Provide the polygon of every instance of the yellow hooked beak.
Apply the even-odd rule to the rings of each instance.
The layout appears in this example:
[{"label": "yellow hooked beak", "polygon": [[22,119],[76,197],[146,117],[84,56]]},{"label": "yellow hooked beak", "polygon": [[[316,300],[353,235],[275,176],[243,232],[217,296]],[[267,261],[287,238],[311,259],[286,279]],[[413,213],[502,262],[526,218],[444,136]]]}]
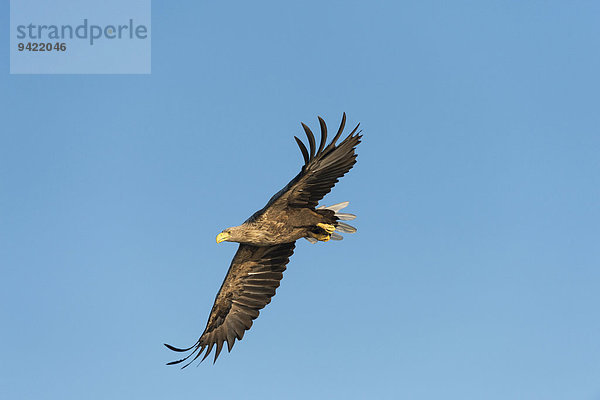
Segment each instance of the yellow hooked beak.
[{"label": "yellow hooked beak", "polygon": [[225,232],[222,232],[217,235],[216,240],[217,243],[220,243],[229,239],[231,235],[229,233]]}]

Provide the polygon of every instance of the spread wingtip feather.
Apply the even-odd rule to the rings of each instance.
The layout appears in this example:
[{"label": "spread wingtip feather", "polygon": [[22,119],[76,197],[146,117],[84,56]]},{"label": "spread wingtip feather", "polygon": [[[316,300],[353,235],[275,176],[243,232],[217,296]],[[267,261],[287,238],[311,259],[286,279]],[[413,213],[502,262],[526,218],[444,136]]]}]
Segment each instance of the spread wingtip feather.
[{"label": "spread wingtip feather", "polygon": [[307,137],[309,144],[310,151],[310,155],[309,160],[312,160],[315,154],[315,147],[316,147],[314,135],[310,129],[306,124],[302,123],[301,124]]}]

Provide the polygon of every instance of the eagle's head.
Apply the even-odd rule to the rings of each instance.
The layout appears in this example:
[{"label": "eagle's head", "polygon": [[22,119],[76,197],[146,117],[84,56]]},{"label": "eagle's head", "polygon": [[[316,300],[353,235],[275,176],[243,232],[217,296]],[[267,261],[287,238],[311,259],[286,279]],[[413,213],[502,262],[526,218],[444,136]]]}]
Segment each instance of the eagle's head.
[{"label": "eagle's head", "polygon": [[239,226],[231,227],[224,230],[216,236],[216,243],[220,243],[224,241],[237,242],[242,242],[244,236],[242,230]]}]

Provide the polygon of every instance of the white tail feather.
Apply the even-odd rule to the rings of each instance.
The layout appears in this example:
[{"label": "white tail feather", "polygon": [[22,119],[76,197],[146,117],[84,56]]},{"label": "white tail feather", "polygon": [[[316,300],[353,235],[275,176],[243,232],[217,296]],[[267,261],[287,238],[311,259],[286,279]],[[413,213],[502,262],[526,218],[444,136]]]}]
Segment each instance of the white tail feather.
[{"label": "white tail feather", "polygon": [[356,215],[348,213],[336,213],[335,216],[338,217],[339,220],[354,220],[356,217]]},{"label": "white tail feather", "polygon": [[337,222],[336,229],[337,230],[340,232],[347,233],[354,233],[358,230],[356,228],[350,225],[343,222]]},{"label": "white tail feather", "polygon": [[340,210],[348,206],[349,205],[349,201],[347,201],[345,202],[340,203],[330,206],[324,208],[334,211],[336,213]]},{"label": "white tail feather", "polygon": [[343,236],[337,233],[338,232],[333,232],[331,235],[330,239],[333,240],[343,240]]}]

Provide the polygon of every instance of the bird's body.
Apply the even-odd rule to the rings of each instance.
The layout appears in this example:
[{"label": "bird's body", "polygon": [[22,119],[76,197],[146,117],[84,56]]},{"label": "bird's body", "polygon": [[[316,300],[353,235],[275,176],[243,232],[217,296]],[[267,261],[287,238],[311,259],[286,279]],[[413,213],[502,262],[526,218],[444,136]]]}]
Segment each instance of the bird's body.
[{"label": "bird's body", "polygon": [[355,148],[360,142],[360,132],[356,133],[359,125],[339,145],[335,144],[344,129],[346,117],[344,113],[338,132],[330,144],[326,146],[327,127],[320,117],[321,140],[317,150],[314,136],[308,127],[302,124],[309,142],[309,149],[295,136],[305,162],[299,174],[269,200],[265,207],[255,213],[241,225],[226,229],[217,236],[217,243],[228,241],[241,243],[213,305],[205,331],[194,345],[184,350],[167,344],[169,349],[179,352],[192,351],[187,357],[168,364],[178,364],[195,355],[184,367],[188,365],[200,356],[207,347],[204,360],[216,344],[215,362],[226,341],[230,352],[236,339],[241,340],[259,314],[259,310],[269,303],[278,286],[290,257],[293,253],[296,239],[305,238],[311,242],[334,240],[341,240],[342,236],[337,232],[354,233],[356,229],[341,221],[354,219],[355,215],[338,212],[349,204],[341,203],[328,207],[316,207],[318,203],[356,162]]},{"label": "bird's body", "polygon": [[[263,209],[257,212],[239,227],[228,228],[232,233],[234,240],[228,240],[256,246],[269,246],[284,243],[290,243],[305,237],[311,237],[310,232],[317,228],[317,224],[322,223],[331,225],[335,223],[334,212],[330,210],[314,210],[307,208],[286,207],[282,209],[273,208]],[[235,229],[239,228],[239,234]]]}]

